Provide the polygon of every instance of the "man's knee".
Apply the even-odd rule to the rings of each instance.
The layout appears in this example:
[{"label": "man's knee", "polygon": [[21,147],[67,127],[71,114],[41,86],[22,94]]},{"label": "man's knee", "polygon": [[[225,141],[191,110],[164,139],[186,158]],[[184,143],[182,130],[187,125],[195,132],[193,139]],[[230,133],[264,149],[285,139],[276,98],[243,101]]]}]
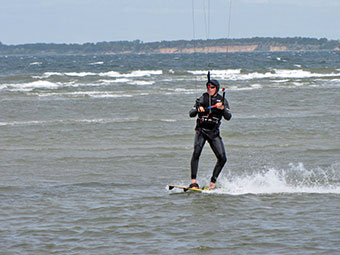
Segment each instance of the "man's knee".
[{"label": "man's knee", "polygon": [[227,161],[227,159],[226,154],[220,154],[218,157],[218,161],[221,166],[225,166],[224,165]]},{"label": "man's knee", "polygon": [[197,145],[194,147],[194,151],[192,157],[192,158],[197,159],[195,160],[199,159],[200,155],[201,155],[202,149],[199,145]]}]

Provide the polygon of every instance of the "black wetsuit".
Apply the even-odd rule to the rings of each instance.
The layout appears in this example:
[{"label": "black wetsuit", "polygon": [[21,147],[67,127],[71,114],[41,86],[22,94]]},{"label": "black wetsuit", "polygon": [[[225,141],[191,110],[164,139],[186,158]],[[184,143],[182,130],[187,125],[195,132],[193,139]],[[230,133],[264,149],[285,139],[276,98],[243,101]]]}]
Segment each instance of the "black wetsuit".
[{"label": "black wetsuit", "polygon": [[[208,93],[204,93],[198,100],[197,98],[196,104],[193,108],[189,113],[190,117],[195,117],[198,115],[196,127],[196,132],[194,144],[194,150],[191,161],[191,178],[196,179],[198,168],[199,158],[205,143],[207,140],[217,158],[217,162],[214,168],[213,173],[211,178],[211,182],[215,183],[221,171],[227,160],[224,145],[222,139],[220,135],[219,127],[221,123],[222,116],[227,120],[231,119],[232,115],[229,110],[229,106],[228,101],[224,98],[224,104],[225,108],[221,110],[217,108],[208,109],[209,106],[212,106],[219,102],[223,100],[222,96],[218,94],[210,97]],[[201,106],[207,110],[204,112],[198,112],[198,108]]]}]

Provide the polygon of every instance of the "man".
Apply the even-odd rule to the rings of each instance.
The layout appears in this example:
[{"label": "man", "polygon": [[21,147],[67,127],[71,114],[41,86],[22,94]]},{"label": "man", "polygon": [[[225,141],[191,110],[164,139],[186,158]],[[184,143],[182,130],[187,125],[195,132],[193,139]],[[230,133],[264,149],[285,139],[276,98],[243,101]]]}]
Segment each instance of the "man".
[{"label": "man", "polygon": [[208,73],[207,92],[197,99],[194,107],[189,113],[190,117],[194,117],[198,116],[195,131],[196,131],[194,143],[194,150],[191,161],[191,183],[189,187],[194,188],[199,188],[197,181],[197,175],[199,158],[206,141],[210,144],[210,146],[217,158],[217,162],[214,168],[209,187],[210,190],[215,188],[217,179],[221,171],[227,160],[224,145],[220,134],[219,127],[221,123],[222,116],[227,120],[231,119],[232,115],[229,109],[228,101],[218,93],[220,86],[219,82],[215,79],[210,80],[210,73]]}]

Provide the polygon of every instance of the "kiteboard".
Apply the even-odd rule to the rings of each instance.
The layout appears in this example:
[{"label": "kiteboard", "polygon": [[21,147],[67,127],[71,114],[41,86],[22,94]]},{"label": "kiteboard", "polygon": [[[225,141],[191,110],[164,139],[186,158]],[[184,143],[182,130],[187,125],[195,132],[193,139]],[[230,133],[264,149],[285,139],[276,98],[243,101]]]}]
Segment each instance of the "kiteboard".
[{"label": "kiteboard", "polygon": [[192,188],[184,186],[176,185],[168,185],[169,190],[171,190],[175,188],[180,189],[181,189],[185,192],[190,191],[198,192],[209,191],[209,188],[208,187],[198,188]]}]

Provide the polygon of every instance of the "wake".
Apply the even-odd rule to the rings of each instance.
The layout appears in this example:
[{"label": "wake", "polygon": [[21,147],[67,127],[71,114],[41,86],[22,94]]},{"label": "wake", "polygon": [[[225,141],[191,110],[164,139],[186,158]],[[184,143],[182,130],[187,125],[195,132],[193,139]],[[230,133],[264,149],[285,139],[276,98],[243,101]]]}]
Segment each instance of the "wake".
[{"label": "wake", "polygon": [[213,193],[238,195],[247,194],[264,194],[287,193],[329,193],[340,194],[340,163],[336,163],[325,169],[318,167],[314,169],[306,169],[302,162],[295,165],[291,163],[287,169],[281,169],[269,168],[260,172],[256,172],[249,174],[245,174],[241,176],[237,176],[232,173],[226,177],[218,179],[218,187]]}]

